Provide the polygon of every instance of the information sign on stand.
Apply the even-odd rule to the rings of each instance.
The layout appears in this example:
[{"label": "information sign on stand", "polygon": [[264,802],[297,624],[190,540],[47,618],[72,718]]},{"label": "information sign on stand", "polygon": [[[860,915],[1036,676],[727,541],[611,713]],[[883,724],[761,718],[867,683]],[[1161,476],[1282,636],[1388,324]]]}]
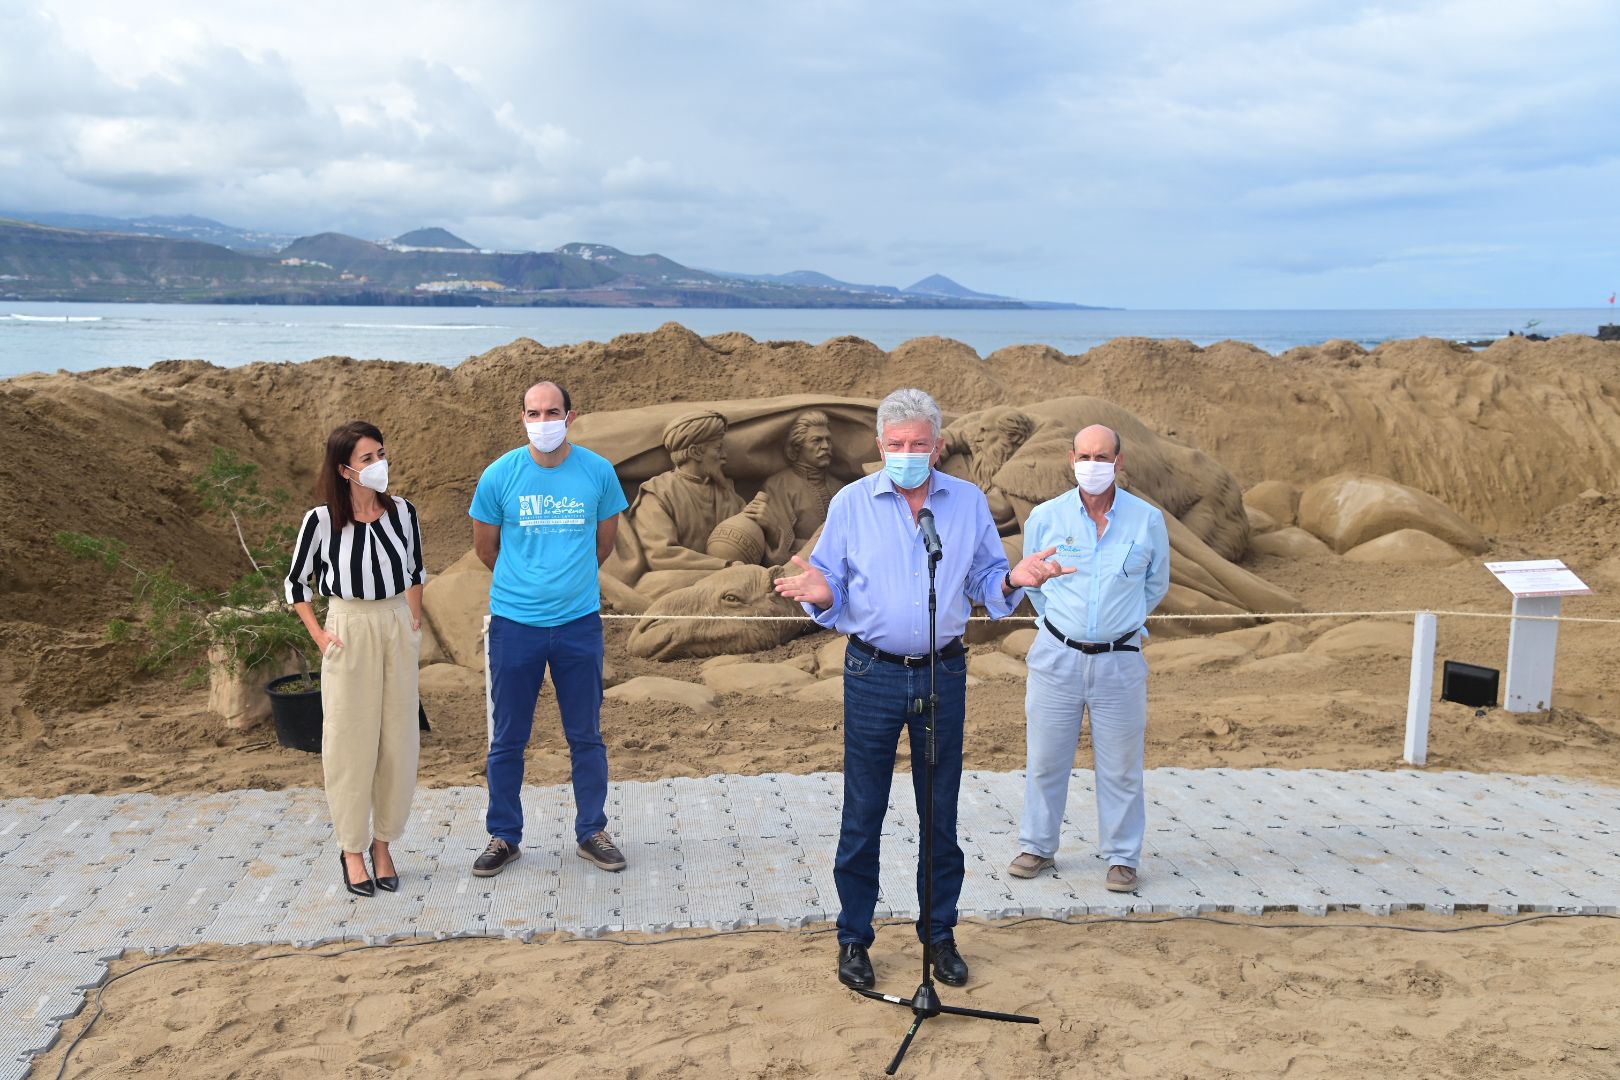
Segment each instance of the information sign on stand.
[{"label": "information sign on stand", "polygon": [[1532,712],[1551,707],[1558,625],[1563,596],[1591,594],[1592,590],[1558,559],[1485,563],[1486,567],[1513,596],[1513,600],[1504,707],[1509,712]]}]

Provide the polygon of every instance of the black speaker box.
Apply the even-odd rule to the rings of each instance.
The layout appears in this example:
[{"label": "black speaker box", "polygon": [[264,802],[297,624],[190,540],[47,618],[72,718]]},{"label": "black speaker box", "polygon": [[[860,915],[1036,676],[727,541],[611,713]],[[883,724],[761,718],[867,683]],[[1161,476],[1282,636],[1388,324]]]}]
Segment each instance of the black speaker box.
[{"label": "black speaker box", "polygon": [[1443,665],[1441,700],[1477,707],[1495,707],[1497,703],[1500,677],[1498,670],[1477,665],[1448,660]]}]

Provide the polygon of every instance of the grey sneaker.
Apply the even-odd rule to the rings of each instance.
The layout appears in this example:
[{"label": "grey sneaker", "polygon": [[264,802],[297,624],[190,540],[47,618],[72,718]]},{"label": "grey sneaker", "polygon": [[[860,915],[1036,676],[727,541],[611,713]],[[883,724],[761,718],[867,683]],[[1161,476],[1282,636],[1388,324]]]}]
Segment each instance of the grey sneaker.
[{"label": "grey sneaker", "polygon": [[507,864],[518,859],[522,855],[519,847],[499,838],[492,838],[483,853],[478,856],[473,865],[471,872],[474,876],[489,877],[499,874]]},{"label": "grey sneaker", "polygon": [[1025,879],[1037,877],[1043,871],[1056,865],[1053,859],[1044,857],[1028,852],[1022,852],[1008,865],[1008,872],[1011,876]]},{"label": "grey sneaker", "polygon": [[605,832],[600,831],[588,837],[577,846],[576,853],[602,870],[613,872],[622,871],[628,865],[625,857]]}]

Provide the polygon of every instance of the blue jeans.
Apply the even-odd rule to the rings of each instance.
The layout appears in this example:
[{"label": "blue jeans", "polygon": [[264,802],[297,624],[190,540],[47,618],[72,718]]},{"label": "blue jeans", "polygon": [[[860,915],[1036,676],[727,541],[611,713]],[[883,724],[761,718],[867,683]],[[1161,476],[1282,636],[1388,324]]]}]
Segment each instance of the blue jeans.
[{"label": "blue jeans", "polygon": [[[852,647],[846,653],[844,672],[844,794],[841,829],[833,873],[841,907],[837,924],[839,943],[870,945],[876,937],[871,923],[879,890],[880,832],[888,805],[900,732],[909,731],[914,796],[922,828],[926,795],[926,715],[912,715],[911,702],[928,697],[930,671],[877,660]],[[964,655],[938,661],[936,740],[938,759],[935,779],[931,943],[952,940],[964,871],[964,857],[957,840],[957,803],[963,765],[966,659]],[[924,870],[920,849],[916,881],[919,910],[924,893]],[[920,919],[916,927],[920,940],[924,933]]]},{"label": "blue jeans", "polygon": [[554,627],[534,627],[497,616],[492,617],[488,637],[488,659],[491,683],[493,734],[487,757],[489,800],[486,822],[488,834],[517,846],[522,840],[523,812],[520,797],[526,749],[545,672],[549,665],[559,704],[564,734],[570,749],[573,791],[576,807],[575,828],[576,842],[606,828],[605,804],[608,780],[608,759],[600,728],[600,709],[603,696],[604,639],[600,614],[594,613]]}]

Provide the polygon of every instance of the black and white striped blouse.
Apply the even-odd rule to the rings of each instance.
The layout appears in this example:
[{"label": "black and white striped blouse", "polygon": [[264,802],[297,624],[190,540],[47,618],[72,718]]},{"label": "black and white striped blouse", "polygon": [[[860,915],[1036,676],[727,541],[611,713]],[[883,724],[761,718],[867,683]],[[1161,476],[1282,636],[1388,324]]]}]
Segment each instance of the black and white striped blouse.
[{"label": "black and white striped blouse", "polygon": [[300,528],[291,567],[284,586],[288,603],[309,602],[315,594],[353,599],[385,599],[425,582],[419,521],[415,506],[402,497],[385,497],[386,512],[374,523],[354,522],[333,534],[329,507],[322,505],[307,511]]}]

